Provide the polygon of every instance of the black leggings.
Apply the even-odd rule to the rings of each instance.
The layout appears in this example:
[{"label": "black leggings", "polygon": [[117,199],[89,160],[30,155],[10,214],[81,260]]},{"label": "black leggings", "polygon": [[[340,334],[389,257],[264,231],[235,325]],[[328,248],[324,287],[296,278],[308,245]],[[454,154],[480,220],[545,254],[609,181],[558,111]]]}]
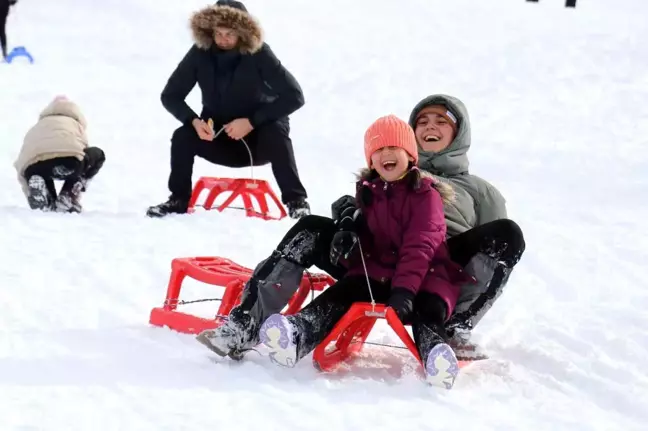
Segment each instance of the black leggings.
[{"label": "black leggings", "polygon": [[60,192],[70,192],[75,183],[92,179],[98,173],[105,161],[105,154],[99,147],[90,147],[85,150],[84,160],[80,160],[74,157],[62,157],[41,161],[33,164],[26,168],[24,175],[27,182],[31,176],[36,175],[43,177],[49,192],[54,200],[57,195],[54,180],[63,180],[64,182]]},{"label": "black leggings", "polygon": [[[332,264],[329,257],[330,247],[333,237],[337,230],[337,227],[331,218],[315,215],[307,215],[298,220],[288,231],[278,245],[277,250],[284,252],[289,252],[294,256],[298,256],[297,263],[307,268],[315,266],[324,271],[336,279],[341,279],[347,272],[346,268]],[[317,239],[315,245],[310,253],[301,253],[300,250],[286,250],[287,247],[299,233],[305,231],[317,234]]]},{"label": "black leggings", "polygon": [[[490,307],[499,294],[507,279],[512,269],[520,259],[525,249],[525,243],[521,229],[516,223],[508,219],[500,219],[476,227],[448,239],[447,242],[450,253],[451,259],[462,266],[466,266],[471,259],[478,253],[483,253],[494,259],[498,263],[492,278],[488,282],[488,289],[460,316],[454,315],[452,320],[470,321],[472,317],[481,311],[487,310],[485,306]],[[331,263],[329,256],[330,246],[337,227],[331,218],[314,215],[310,215],[302,218],[287,232],[277,248],[283,255],[291,257],[299,264],[307,268],[313,265],[326,272],[334,278],[340,280],[346,274],[346,268]],[[298,245],[290,249],[286,248],[296,236],[304,231],[317,234],[315,246],[306,248],[308,251],[298,249]]]},{"label": "black leggings", "polygon": [[[447,242],[450,253],[451,259],[462,266],[466,265],[477,253],[482,252],[495,259],[502,262],[509,268],[513,268],[520,258],[525,249],[525,244],[521,230],[516,223],[508,219],[500,219],[476,227],[448,239]],[[310,215],[302,218],[290,228],[278,245],[277,250],[282,250],[296,237],[299,232],[306,231],[317,234],[317,241],[312,253],[308,256],[303,256],[303,262],[299,262],[307,267],[314,265],[337,279],[341,278],[346,272],[345,267],[333,265],[330,261],[329,256],[331,242],[337,228],[332,218],[315,215]]]},{"label": "black leggings", "polygon": [[481,252],[501,262],[508,268],[513,268],[520,259],[525,249],[525,242],[520,227],[510,219],[500,219],[476,227],[450,238],[447,241],[451,259],[462,266],[467,265],[474,255]]}]

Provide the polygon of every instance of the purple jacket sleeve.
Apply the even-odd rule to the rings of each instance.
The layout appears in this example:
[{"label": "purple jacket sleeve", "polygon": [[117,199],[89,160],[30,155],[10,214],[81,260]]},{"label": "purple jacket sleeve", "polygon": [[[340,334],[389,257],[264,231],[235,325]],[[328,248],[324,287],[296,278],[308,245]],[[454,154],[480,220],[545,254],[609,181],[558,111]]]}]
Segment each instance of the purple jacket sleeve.
[{"label": "purple jacket sleeve", "polygon": [[440,195],[435,189],[431,188],[423,192],[413,194],[409,203],[410,219],[403,234],[403,241],[399,253],[399,259],[392,282],[392,287],[406,288],[416,294],[419,290],[428,271],[437,248],[445,241],[446,227],[443,210],[443,203]]}]

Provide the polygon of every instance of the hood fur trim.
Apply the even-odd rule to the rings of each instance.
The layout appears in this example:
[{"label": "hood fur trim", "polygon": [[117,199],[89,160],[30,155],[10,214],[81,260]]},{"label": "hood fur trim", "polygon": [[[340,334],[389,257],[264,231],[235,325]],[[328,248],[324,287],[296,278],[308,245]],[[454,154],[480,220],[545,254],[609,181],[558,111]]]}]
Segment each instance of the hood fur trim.
[{"label": "hood fur trim", "polygon": [[[450,184],[441,181],[428,172],[421,170],[415,167],[411,169],[407,175],[409,178],[407,179],[413,187],[414,189],[418,189],[421,185],[422,180],[427,179],[431,180],[431,185],[440,195],[445,206],[446,205],[455,202],[456,196],[454,190]],[[356,175],[359,182],[371,182],[379,178],[380,178],[374,169],[364,168]]]},{"label": "hood fur trim", "polygon": [[195,44],[198,48],[207,50],[215,43],[213,37],[214,29],[219,26],[233,29],[238,32],[239,37],[238,50],[244,54],[254,54],[263,46],[263,34],[260,25],[251,15],[244,11],[228,6],[209,6],[193,14],[190,20],[190,26]]},{"label": "hood fur trim", "polygon": [[421,171],[423,174],[432,178],[432,186],[438,191],[441,196],[443,203],[447,205],[448,204],[455,202],[456,196],[455,192],[451,185],[442,181],[438,180],[430,174],[425,171]]}]

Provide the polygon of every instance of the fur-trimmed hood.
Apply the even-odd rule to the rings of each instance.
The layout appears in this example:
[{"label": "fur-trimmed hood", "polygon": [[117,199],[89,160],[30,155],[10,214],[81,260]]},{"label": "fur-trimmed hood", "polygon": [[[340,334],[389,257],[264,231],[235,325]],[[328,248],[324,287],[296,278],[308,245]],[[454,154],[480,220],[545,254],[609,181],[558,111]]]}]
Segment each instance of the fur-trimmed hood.
[{"label": "fur-trimmed hood", "polygon": [[254,54],[263,46],[263,35],[261,27],[257,20],[250,15],[244,8],[216,4],[211,6],[206,7],[194,13],[190,20],[190,25],[194,41],[197,47],[206,50],[215,44],[213,35],[215,27],[220,26],[236,30],[239,36],[238,50],[244,54]]},{"label": "fur-trimmed hood", "polygon": [[[423,181],[428,180],[434,189],[438,191],[445,206],[455,201],[455,193],[451,185],[438,180],[431,174],[416,167],[412,167],[403,180],[407,182],[414,191],[421,187]],[[374,169],[364,168],[356,175],[361,185],[366,183],[370,183],[378,179],[382,180]]]}]

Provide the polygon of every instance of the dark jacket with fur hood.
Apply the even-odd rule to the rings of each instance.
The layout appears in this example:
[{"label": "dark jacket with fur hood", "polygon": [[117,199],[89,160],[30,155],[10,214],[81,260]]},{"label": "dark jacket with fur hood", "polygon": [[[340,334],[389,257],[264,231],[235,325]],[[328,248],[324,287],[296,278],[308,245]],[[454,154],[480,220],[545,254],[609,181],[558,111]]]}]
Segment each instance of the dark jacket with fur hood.
[{"label": "dark jacket with fur hood", "polygon": [[[179,121],[186,124],[199,117],[184,100],[197,83],[201,89],[203,110],[200,116],[204,119],[212,118],[217,128],[237,118],[248,118],[254,128],[278,120],[287,121],[287,117],[305,104],[301,88],[290,72],[285,69],[267,44],[263,42],[262,30],[256,20],[250,16],[240,2],[220,2],[216,5],[206,7],[192,15],[190,22],[194,43],[170,77],[161,95],[162,104]],[[214,44],[213,33],[217,26],[235,29],[240,37],[237,49],[223,51]],[[225,6],[220,3],[231,4]]]},{"label": "dark jacket with fur hood", "polygon": [[[404,288],[415,294],[421,291],[435,293],[446,301],[449,317],[452,313],[459,293],[459,283],[465,281],[466,277],[459,266],[450,260],[447,245],[445,241],[446,229],[443,208],[444,203],[453,200],[452,190],[446,185],[433,179],[430,174],[413,167],[403,179],[388,184],[372,171],[363,171],[357,185],[357,199],[362,215],[358,233],[369,277],[375,280],[385,282],[390,281],[392,288]],[[357,247],[355,253],[350,256],[347,275],[364,275],[364,269]]]}]

